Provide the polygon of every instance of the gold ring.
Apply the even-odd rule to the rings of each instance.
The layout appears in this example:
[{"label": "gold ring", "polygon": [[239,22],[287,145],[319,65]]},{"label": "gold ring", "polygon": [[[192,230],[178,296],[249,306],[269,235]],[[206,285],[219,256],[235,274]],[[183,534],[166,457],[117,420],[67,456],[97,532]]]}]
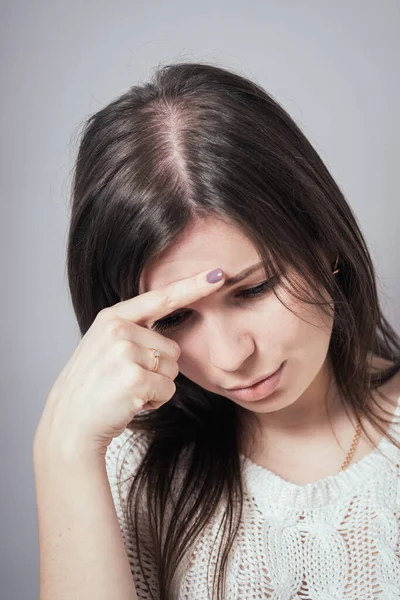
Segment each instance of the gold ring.
[{"label": "gold ring", "polygon": [[149,350],[153,351],[154,355],[154,364],[152,370],[154,372],[156,372],[158,367],[160,354],[160,351],[153,348],[149,348]]}]

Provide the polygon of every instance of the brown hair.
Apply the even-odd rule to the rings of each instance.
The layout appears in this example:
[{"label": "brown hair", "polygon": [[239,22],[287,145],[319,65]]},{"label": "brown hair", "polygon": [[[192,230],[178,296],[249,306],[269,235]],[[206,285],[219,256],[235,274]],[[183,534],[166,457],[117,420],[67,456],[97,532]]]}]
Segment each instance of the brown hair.
[{"label": "brown hair", "polygon": [[[389,380],[400,368],[400,339],[382,313],[377,293],[376,278],[370,254],[353,212],[313,146],[279,103],[255,82],[229,70],[210,64],[178,63],[157,67],[149,82],[134,86],[89,118],[85,124],[74,171],[67,263],[70,293],[82,336],[86,332],[101,309],[137,295],[140,276],[146,264],[175,242],[195,218],[217,217],[237,226],[253,242],[267,266],[270,260],[281,274],[290,266],[313,291],[311,298],[294,280],[290,282],[291,292],[304,301],[315,303],[324,311],[326,303],[319,290],[324,289],[334,301],[335,311],[329,353],[334,373],[346,410],[361,413],[384,435],[388,421],[378,415],[371,391]],[[243,505],[240,455],[241,423],[232,401],[203,389],[180,373],[175,380],[176,392],[172,399],[156,411],[138,415],[128,427],[150,433],[150,445],[130,488],[130,526],[139,544],[139,501],[148,506],[148,528],[155,547],[161,600],[170,598],[171,579],[178,562],[221,505],[225,508],[218,566],[214,573],[213,588],[217,577],[217,592],[212,597],[223,598],[227,559],[239,526]],[[171,522],[166,522],[167,494],[185,455],[186,464]],[[372,353],[391,362],[390,367],[374,372],[369,361]],[[337,255],[339,272],[333,276],[323,257],[333,262]]]}]

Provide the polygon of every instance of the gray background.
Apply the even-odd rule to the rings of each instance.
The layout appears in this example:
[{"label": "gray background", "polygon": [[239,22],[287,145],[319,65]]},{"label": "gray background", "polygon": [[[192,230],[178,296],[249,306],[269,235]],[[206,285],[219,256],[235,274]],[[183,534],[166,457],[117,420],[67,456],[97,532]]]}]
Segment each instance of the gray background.
[{"label": "gray background", "polygon": [[85,118],[134,84],[147,78],[154,65],[176,60],[203,60],[235,69],[256,79],[288,109],[320,152],[357,215],[375,261],[383,307],[395,328],[400,329],[399,227],[400,223],[399,181],[400,31],[400,4],[399,0],[283,1],[208,1],[140,2],[92,0],[46,1],[1,1],[0,45],[1,59],[1,269],[2,292],[1,301],[1,356],[2,416],[0,425],[1,463],[0,534],[0,597],[5,600],[38,599],[38,542],[31,451],[33,435],[52,384],[80,340],[69,298],[65,273],[65,248],[68,217],[67,203],[71,172],[81,126]]}]

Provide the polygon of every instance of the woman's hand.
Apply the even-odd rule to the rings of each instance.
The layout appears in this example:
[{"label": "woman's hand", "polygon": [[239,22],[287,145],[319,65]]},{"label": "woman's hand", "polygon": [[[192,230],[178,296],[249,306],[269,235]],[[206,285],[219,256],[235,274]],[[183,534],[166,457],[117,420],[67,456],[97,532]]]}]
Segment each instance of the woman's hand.
[{"label": "woman's hand", "polygon": [[[224,277],[215,283],[209,283],[206,277],[207,271],[193,277],[177,281],[155,291],[151,291],[101,310],[53,385],[49,395],[35,435],[34,446],[38,441],[42,452],[44,442],[48,450],[57,447],[75,456],[87,448],[104,453],[112,438],[119,436],[137,413],[143,410],[158,408],[171,399],[176,389],[174,381],[179,372],[178,361],[181,351],[178,344],[146,326],[180,308],[212,293],[221,287]],[[152,373],[154,354],[149,347],[160,351],[158,370]]]}]

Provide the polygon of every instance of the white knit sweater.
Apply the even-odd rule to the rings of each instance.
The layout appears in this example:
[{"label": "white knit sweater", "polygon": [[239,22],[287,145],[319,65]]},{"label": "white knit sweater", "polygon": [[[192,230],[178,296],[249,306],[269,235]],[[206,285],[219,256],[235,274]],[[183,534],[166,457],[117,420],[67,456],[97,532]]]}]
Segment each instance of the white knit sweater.
[{"label": "white knit sweater", "polygon": [[[400,451],[384,437],[377,447],[359,461],[339,473],[305,485],[293,484],[242,456],[245,497],[243,521],[231,555],[226,586],[226,600],[400,600]],[[112,441],[107,450],[106,465],[117,514],[139,600],[151,600],[151,595],[138,567],[137,550],[128,529],[123,511],[131,482],[129,478],[135,471],[146,448],[146,435],[125,430],[123,434]],[[211,578],[207,582],[206,568],[217,532],[221,511],[215,517],[186,555],[173,579],[173,600],[210,600]],[[150,551],[143,556],[151,590],[157,599],[156,568]],[[394,422],[389,430],[400,441],[400,426]],[[400,416],[400,397],[394,420]],[[117,488],[117,473],[121,474],[122,484]],[[215,544],[211,563],[215,563]]]}]

